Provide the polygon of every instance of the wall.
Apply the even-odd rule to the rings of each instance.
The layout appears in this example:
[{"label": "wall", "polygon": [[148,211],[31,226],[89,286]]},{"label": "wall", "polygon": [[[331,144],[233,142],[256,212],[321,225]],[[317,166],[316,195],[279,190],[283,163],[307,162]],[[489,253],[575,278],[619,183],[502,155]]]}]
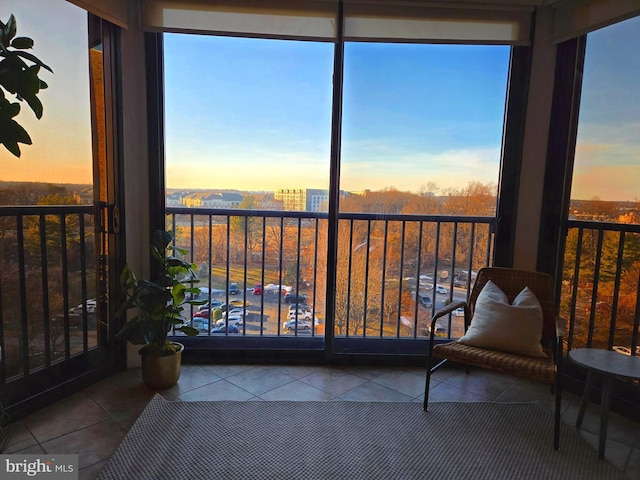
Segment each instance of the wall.
[{"label": "wall", "polygon": [[554,14],[553,8],[538,8],[536,16],[532,56],[531,73],[526,115],[517,212],[513,267],[526,270],[536,270],[545,168],[554,78],[556,45],[552,42]]}]

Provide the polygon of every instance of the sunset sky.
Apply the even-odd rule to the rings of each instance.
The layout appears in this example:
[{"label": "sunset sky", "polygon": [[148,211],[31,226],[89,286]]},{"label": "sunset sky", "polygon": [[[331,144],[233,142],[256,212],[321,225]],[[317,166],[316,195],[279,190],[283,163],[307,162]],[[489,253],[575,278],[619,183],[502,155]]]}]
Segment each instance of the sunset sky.
[{"label": "sunset sky", "polygon": [[[333,52],[332,44],[168,34],[165,38],[166,92],[167,173],[168,187],[267,190],[290,187],[328,188]],[[416,191],[435,183],[439,188],[462,188],[471,180],[497,183],[509,47],[350,43],[345,46],[345,72],[341,188],[347,190],[378,189],[388,187]],[[13,12],[18,20],[18,36],[29,36],[36,42],[32,52],[55,71],[40,74],[50,87],[39,95],[45,108],[42,120],[38,121],[25,103],[17,119],[31,135],[34,146],[21,145],[22,158],[16,159],[0,146],[1,180],[91,183],[90,121],[85,12],[62,0],[3,0],[0,18],[5,23]],[[599,197],[604,200],[640,200],[640,56],[633,46],[640,44],[640,17],[590,34],[588,38],[572,199]]]}]

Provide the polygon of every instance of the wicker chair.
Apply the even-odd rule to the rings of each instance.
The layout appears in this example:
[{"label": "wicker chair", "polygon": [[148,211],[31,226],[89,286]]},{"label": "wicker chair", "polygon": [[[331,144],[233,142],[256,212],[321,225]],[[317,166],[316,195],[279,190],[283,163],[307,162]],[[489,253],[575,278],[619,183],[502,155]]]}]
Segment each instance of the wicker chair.
[{"label": "wicker chair", "polygon": [[[555,315],[554,291],[552,277],[544,273],[503,268],[484,268],[479,271],[468,302],[454,302],[434,315],[431,322],[426,381],[423,409],[427,410],[431,374],[448,360],[466,365],[514,375],[545,383],[550,384],[555,395],[554,449],[559,450],[559,439],[561,400],[561,387],[559,379],[560,363],[562,356],[562,328],[560,320]],[[535,294],[541,304],[543,315],[543,328],[541,342],[547,358],[531,357],[465,345],[456,341],[434,345],[434,333],[437,320],[459,308],[464,308],[465,333],[472,320],[476,301],[481,290],[489,280],[502,289],[511,303],[521,290],[526,286]],[[437,364],[433,365],[433,359],[440,359]]]}]

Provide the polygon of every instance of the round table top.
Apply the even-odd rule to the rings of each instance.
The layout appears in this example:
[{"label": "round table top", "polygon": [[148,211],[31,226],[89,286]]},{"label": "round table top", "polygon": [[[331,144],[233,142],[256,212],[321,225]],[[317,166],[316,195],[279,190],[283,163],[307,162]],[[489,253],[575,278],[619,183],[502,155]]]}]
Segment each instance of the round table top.
[{"label": "round table top", "polygon": [[640,357],[626,355],[614,351],[599,349],[587,348],[573,349],[569,353],[569,359],[575,363],[581,366],[600,373],[635,379],[640,377]]}]

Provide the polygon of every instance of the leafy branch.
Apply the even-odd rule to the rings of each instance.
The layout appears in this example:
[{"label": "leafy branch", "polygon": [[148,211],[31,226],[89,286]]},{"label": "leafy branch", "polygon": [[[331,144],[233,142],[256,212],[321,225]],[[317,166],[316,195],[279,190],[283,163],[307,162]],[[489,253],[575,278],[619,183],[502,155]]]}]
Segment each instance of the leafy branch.
[{"label": "leafy branch", "polygon": [[7,98],[7,93],[12,95],[19,101],[26,101],[38,120],[43,115],[43,107],[37,95],[41,91],[49,86],[38,77],[41,67],[53,73],[52,69],[26,50],[33,48],[34,42],[30,37],[16,37],[17,31],[17,23],[13,13],[6,24],[0,22],[0,76],[0,141],[15,157],[20,157],[21,153],[18,143],[31,145],[32,141],[26,130],[13,118],[19,114],[21,107],[19,102],[13,102]]}]

